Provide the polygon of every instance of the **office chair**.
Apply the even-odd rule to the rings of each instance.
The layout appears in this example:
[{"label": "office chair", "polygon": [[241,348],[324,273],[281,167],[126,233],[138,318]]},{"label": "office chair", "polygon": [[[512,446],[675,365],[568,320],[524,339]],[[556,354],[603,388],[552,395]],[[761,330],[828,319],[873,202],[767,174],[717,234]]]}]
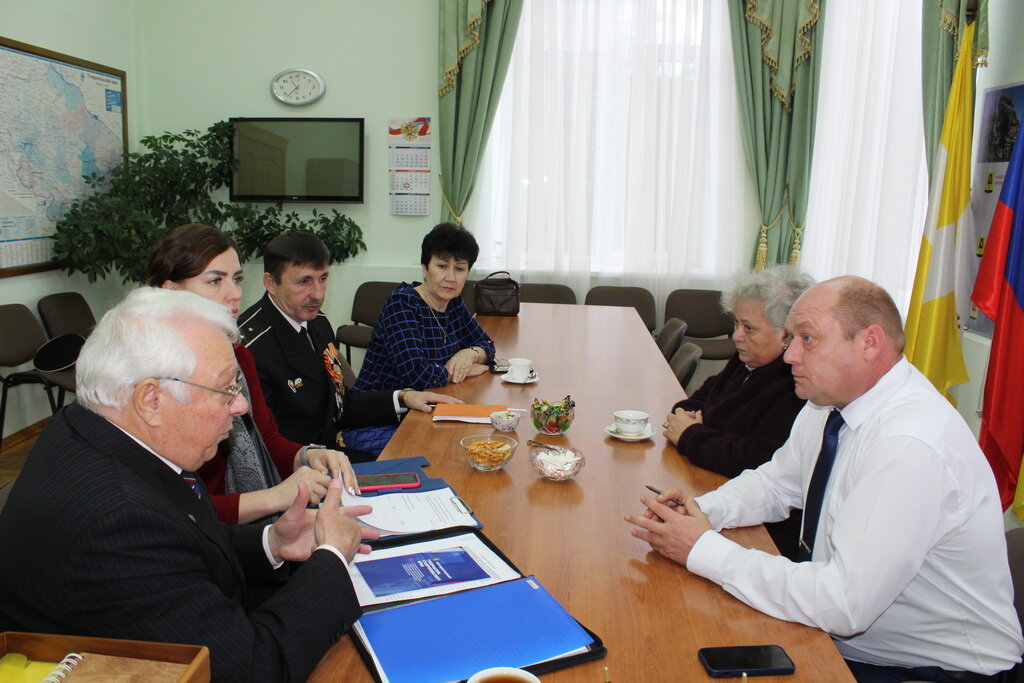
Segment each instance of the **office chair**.
[{"label": "office chair", "polygon": [[684,341],[694,343],[702,348],[702,358],[708,360],[727,360],[735,353],[735,345],[731,338],[734,322],[732,317],[721,310],[720,301],[722,292],[718,290],[678,289],[670,293],[666,302],[665,319],[675,317],[685,321],[688,327]]},{"label": "office chair", "polygon": [[597,305],[631,307],[635,308],[649,331],[653,332],[656,325],[656,308],[653,296],[646,288],[623,286],[598,286],[590,289],[585,298],[585,305]]},{"label": "office chair", "polygon": [[555,284],[527,283],[520,285],[520,301],[532,303],[577,304],[576,296],[573,290],[565,285]]},{"label": "office chair", "polygon": [[[0,367],[15,368],[33,360],[34,354],[48,341],[42,327],[27,307],[22,304],[7,304],[0,306]],[[0,375],[1,390],[0,395],[0,434],[2,436],[9,390],[14,387],[25,384],[42,384],[53,414],[63,405],[66,392],[75,390],[74,369],[52,372],[43,372],[37,369],[19,371],[14,370],[5,375]],[[54,399],[53,388],[58,388],[58,397]]]},{"label": "office chair", "polygon": [[37,308],[44,327],[51,338],[67,334],[77,334],[86,339],[96,325],[96,320],[89,305],[82,295],[76,292],[63,292],[45,296],[38,301]]},{"label": "office chair", "polygon": [[666,361],[670,360],[678,349],[682,342],[687,329],[687,323],[677,318],[669,318],[665,323],[661,329],[655,336],[655,340]]},{"label": "office chair", "polygon": [[696,344],[689,342],[684,342],[675,353],[669,362],[669,364],[681,386],[685,391],[697,368],[699,362],[702,356],[702,348]]},{"label": "office chair", "polygon": [[351,347],[368,348],[371,339],[373,328],[382,308],[388,297],[400,283],[394,282],[369,281],[360,284],[353,297],[352,318],[354,324],[338,326],[336,333],[336,338],[339,345],[344,345],[346,350],[346,361],[351,362]]}]

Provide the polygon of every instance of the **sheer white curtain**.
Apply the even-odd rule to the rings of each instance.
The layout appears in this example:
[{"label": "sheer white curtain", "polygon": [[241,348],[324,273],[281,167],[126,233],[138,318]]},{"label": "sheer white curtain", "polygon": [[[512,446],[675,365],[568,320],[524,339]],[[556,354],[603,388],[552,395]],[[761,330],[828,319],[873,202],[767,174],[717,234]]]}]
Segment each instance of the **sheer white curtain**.
[{"label": "sheer white curtain", "polygon": [[870,3],[870,10],[858,3],[830,2],[826,5],[820,86],[806,230],[801,265],[818,279],[853,273],[877,282],[888,290],[903,313],[907,312],[927,206],[927,175],[924,146],[921,83],[921,2]]},{"label": "sheer white curtain", "polygon": [[463,221],[482,245],[477,271],[507,269],[523,281],[563,283],[573,287],[581,303],[589,287],[599,284],[640,285],[652,290],[661,314],[667,292],[680,287],[720,288],[733,273],[748,268],[754,247],[753,226],[758,225],[756,201],[743,156],[727,11],[720,0],[526,0],[512,61],[482,168]]}]

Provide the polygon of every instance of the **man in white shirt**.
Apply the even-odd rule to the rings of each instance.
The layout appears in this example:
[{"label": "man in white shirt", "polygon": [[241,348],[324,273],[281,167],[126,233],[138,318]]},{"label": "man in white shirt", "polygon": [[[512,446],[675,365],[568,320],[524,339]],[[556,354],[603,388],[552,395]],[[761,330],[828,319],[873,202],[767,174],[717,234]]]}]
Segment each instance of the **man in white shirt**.
[{"label": "man in white shirt", "polygon": [[[790,341],[784,359],[792,365],[797,395],[809,401],[795,422],[789,439],[767,463],[696,499],[675,490],[643,501],[648,508],[643,516],[627,515],[636,535],[662,554],[713,581],[744,602],[772,616],[822,628],[829,632],[859,681],[986,680],[1019,662],[1024,643],[1014,606],[999,499],[991,469],[961,416],[902,355],[904,340],[899,312],[883,289],[859,277],[842,277],[813,286],[795,304],[786,323]],[[795,508],[806,509],[801,544],[808,561],[796,562],[739,546],[716,533],[720,529],[782,520]],[[826,431],[826,421],[832,424],[831,449]]]}]

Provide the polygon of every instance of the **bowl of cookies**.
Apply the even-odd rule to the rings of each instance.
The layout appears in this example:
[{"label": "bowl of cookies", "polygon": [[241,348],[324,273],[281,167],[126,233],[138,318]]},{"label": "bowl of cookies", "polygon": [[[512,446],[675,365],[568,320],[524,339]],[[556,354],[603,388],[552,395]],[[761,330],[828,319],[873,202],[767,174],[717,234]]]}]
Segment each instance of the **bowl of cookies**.
[{"label": "bowl of cookies", "polygon": [[470,465],[479,471],[492,471],[501,469],[512,457],[518,444],[514,438],[500,434],[487,434],[485,435],[472,435],[464,437],[460,440],[460,445]]}]

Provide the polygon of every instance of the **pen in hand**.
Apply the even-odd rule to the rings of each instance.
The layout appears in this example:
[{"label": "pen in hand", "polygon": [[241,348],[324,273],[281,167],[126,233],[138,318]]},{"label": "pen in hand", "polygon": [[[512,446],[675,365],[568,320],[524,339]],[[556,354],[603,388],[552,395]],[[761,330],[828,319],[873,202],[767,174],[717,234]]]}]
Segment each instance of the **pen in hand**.
[{"label": "pen in hand", "polygon": [[[661,495],[662,491],[650,485],[645,485],[646,488],[653,492],[657,495]],[[670,499],[669,503],[670,502],[674,503],[680,507],[682,507],[685,509],[684,503],[678,499]]]}]

